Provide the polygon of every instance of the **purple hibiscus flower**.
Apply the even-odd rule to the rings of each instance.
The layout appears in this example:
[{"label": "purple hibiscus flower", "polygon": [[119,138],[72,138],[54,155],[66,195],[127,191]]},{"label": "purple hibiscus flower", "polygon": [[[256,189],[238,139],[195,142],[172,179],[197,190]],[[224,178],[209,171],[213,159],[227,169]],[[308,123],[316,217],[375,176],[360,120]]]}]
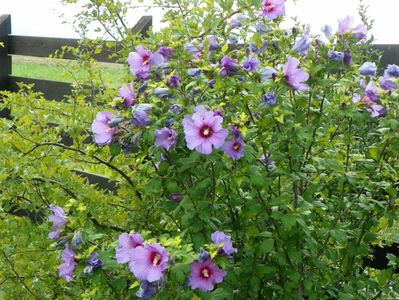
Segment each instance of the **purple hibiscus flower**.
[{"label": "purple hibiscus flower", "polygon": [[211,239],[213,243],[220,246],[219,250],[219,254],[220,253],[229,257],[238,251],[237,250],[237,249],[233,247],[231,239],[231,236],[227,235],[220,231],[216,231],[211,235]]},{"label": "purple hibiscus flower", "polygon": [[376,76],[377,71],[377,67],[375,63],[373,62],[366,62],[362,64],[363,65],[359,67],[359,73],[363,75]]},{"label": "purple hibiscus flower", "polygon": [[262,97],[263,100],[266,105],[268,106],[276,104],[277,101],[275,93],[271,92],[267,93],[265,93]]},{"label": "purple hibiscus flower", "polygon": [[180,76],[174,74],[170,76],[167,83],[168,87],[172,88],[176,88],[177,87],[180,85],[181,80]]},{"label": "purple hibiscus flower", "polygon": [[136,233],[129,234],[127,233],[122,233],[119,237],[118,241],[118,245],[116,249],[116,252],[115,257],[117,261],[117,262],[121,264],[130,262],[132,253],[136,248],[144,245],[144,240],[140,234]]},{"label": "purple hibiscus flower", "polygon": [[276,19],[276,18],[285,14],[285,8],[284,4],[285,0],[264,0],[262,3],[262,13],[264,17],[270,20]]},{"label": "purple hibiscus flower", "polygon": [[243,69],[248,72],[253,72],[259,67],[260,63],[258,59],[254,57],[249,57],[245,59],[242,64]]},{"label": "purple hibiscus flower", "polygon": [[352,34],[355,38],[361,39],[365,38],[367,34],[367,28],[365,25],[361,24],[354,27],[353,22],[354,24],[354,17],[352,16],[348,16],[343,19],[338,20],[338,29],[337,31],[338,35],[343,35],[346,33]]},{"label": "purple hibiscus flower", "polygon": [[234,160],[238,160],[244,156],[244,148],[245,144],[242,138],[241,137],[237,138],[236,138],[226,141],[223,147],[224,151],[228,157],[232,158]]},{"label": "purple hibiscus flower", "polygon": [[189,277],[189,284],[192,289],[199,289],[203,291],[213,291],[215,283],[221,283],[226,275],[227,274],[216,266],[214,264],[210,258],[202,262],[195,262],[191,264],[191,273]]},{"label": "purple hibiscus flower", "polygon": [[299,60],[293,57],[289,57],[287,63],[284,68],[284,76],[287,83],[289,85],[295,90],[298,91],[307,91],[309,90],[309,86],[303,83],[304,82],[308,80],[309,76],[309,74],[302,69],[298,68],[299,64],[300,64]]},{"label": "purple hibiscus flower", "polygon": [[132,259],[129,263],[129,268],[132,273],[140,280],[145,280],[149,282],[159,281],[163,276],[163,272],[166,270],[169,257],[167,252],[161,245],[157,244],[152,245],[145,245],[142,247],[137,247],[132,254]]},{"label": "purple hibiscus flower", "polygon": [[50,205],[49,208],[53,213],[53,215],[49,216],[48,220],[52,222],[53,222],[52,229],[48,236],[50,239],[54,239],[59,237],[60,235],[60,228],[62,228],[67,222],[67,218],[66,218],[64,210],[60,207],[55,205]]},{"label": "purple hibiscus flower", "polygon": [[168,47],[162,46],[161,46],[158,51],[159,54],[162,55],[166,62],[167,61],[168,61],[172,56],[174,52],[174,50]]},{"label": "purple hibiscus flower", "polygon": [[146,79],[149,77],[152,64],[153,65],[159,65],[165,62],[164,58],[161,54],[157,53],[152,53],[151,51],[147,50],[141,46],[136,46],[136,52],[130,52],[127,60],[130,67],[130,70],[132,74],[141,79]]},{"label": "purple hibiscus flower", "polygon": [[123,105],[125,108],[129,108],[130,107],[135,103],[136,99],[136,95],[134,89],[133,82],[130,82],[128,86],[124,85],[119,89],[119,97],[123,99]]},{"label": "purple hibiscus flower", "polygon": [[377,117],[381,116],[381,117],[386,115],[386,111],[384,107],[380,105],[376,104],[373,104],[366,110],[370,113],[371,117]]},{"label": "purple hibiscus flower", "polygon": [[77,262],[75,258],[75,254],[71,247],[67,244],[61,256],[61,261],[63,262],[59,267],[58,265],[59,275],[60,278],[64,278],[67,282],[70,282],[73,278],[73,273],[77,265]]},{"label": "purple hibiscus flower", "polygon": [[108,123],[115,117],[112,113],[105,111],[101,111],[103,112],[98,112],[95,119],[92,124],[92,131],[94,134],[94,139],[97,144],[100,145],[110,144],[112,140],[113,135],[117,132],[117,128],[111,128]]},{"label": "purple hibiscus flower", "polygon": [[221,67],[220,74],[223,76],[231,76],[235,74],[238,66],[238,63],[233,59],[227,56],[224,56],[221,60]]},{"label": "purple hibiscus flower", "polygon": [[184,117],[183,123],[185,138],[187,143],[187,147],[192,150],[194,149],[203,154],[210,154],[213,147],[217,149],[222,147],[228,134],[227,130],[222,128],[221,124],[223,120],[223,116],[215,115],[213,111],[207,111],[204,106],[197,106],[193,115]]},{"label": "purple hibiscus flower", "polygon": [[165,127],[163,128],[155,131],[155,145],[160,148],[164,148],[164,149],[168,150],[176,144],[177,138],[177,134],[175,130]]}]

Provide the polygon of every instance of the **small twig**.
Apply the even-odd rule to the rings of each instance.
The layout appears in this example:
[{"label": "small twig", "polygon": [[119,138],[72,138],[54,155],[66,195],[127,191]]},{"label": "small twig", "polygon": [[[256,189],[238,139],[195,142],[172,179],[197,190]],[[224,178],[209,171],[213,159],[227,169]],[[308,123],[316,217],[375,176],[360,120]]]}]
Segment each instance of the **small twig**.
[{"label": "small twig", "polygon": [[27,285],[24,281],[23,279],[18,273],[15,268],[13,264],[8,257],[4,250],[3,251],[3,255],[8,264],[18,280],[23,286],[34,298],[39,300],[40,298],[36,295],[33,292]]}]

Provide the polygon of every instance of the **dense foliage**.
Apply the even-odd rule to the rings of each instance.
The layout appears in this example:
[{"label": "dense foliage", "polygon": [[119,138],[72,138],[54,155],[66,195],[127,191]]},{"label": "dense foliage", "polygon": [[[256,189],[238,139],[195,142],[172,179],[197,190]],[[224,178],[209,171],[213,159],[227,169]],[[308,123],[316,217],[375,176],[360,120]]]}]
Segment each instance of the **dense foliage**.
[{"label": "dense foliage", "polygon": [[[74,53],[88,73],[87,82],[76,82],[75,93],[62,103],[47,100],[26,86],[18,93],[1,92],[3,99],[1,106],[11,108],[13,119],[1,119],[1,190],[0,299],[131,299],[135,297],[161,299],[378,299],[397,298],[399,294],[398,277],[393,271],[399,261],[389,254],[390,268],[381,271],[363,266],[373,244],[399,242],[398,218],[399,108],[397,86],[399,67],[391,64],[384,70],[377,68],[378,54],[371,52],[367,32],[369,24],[362,7],[359,13],[364,24],[356,25],[350,17],[340,20],[337,32],[326,25],[323,35],[312,34],[309,27],[297,24],[291,29],[281,28],[285,13],[284,0],[154,1],[165,9],[166,28],[145,38],[131,34],[122,21],[129,8],[128,1],[90,0],[77,18],[81,33],[98,21],[107,34],[121,41],[122,49],[112,54],[126,64],[126,81],[119,90],[109,88],[93,58],[103,42],[84,40],[79,49],[62,49]],[[115,182],[117,188],[108,190],[86,184],[73,170],[83,170],[105,175]],[[72,139],[72,146],[65,146],[66,135]],[[87,135],[93,135],[93,143],[87,144]],[[112,42],[107,42],[107,49],[114,50]]]}]

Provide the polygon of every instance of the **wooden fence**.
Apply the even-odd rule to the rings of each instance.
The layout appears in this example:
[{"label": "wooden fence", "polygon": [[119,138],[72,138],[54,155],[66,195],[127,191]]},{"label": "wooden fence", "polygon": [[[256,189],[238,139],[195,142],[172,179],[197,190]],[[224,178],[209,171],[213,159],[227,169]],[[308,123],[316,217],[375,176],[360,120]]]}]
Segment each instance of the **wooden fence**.
[{"label": "wooden fence", "polygon": [[[46,99],[51,99],[62,101],[66,95],[71,94],[72,89],[70,83],[55,81],[13,76],[12,73],[12,59],[11,55],[21,55],[41,57],[47,57],[63,46],[78,46],[80,40],[74,39],[18,36],[11,34],[11,15],[2,15],[0,18],[0,42],[4,42],[5,48],[0,47],[0,90],[18,91],[18,82],[35,85],[34,90],[42,92]],[[365,258],[363,265],[378,269],[384,269],[388,268],[388,260],[385,254],[390,253],[399,256],[399,243],[395,243],[390,246],[372,246],[373,259]],[[380,66],[384,67],[389,64],[399,64],[399,44],[390,45],[386,44],[375,44],[374,48],[383,52]],[[76,170],[71,170],[75,173],[87,179],[87,184],[95,184],[99,188],[111,191],[115,191],[117,187],[117,183],[102,176]],[[152,25],[152,16],[143,16],[132,29],[132,33],[139,33],[145,35]],[[17,208],[10,213],[18,216],[30,218],[33,222],[43,222],[43,216],[32,212]],[[94,57],[100,62],[115,62],[115,60],[109,58],[106,49],[100,54]],[[0,117],[9,117],[10,112],[4,110],[0,112]],[[122,47],[116,43],[115,52]],[[72,59],[75,57],[65,55],[64,59]],[[67,136],[62,139],[68,144],[69,137]],[[399,273],[399,268],[394,272]]]}]

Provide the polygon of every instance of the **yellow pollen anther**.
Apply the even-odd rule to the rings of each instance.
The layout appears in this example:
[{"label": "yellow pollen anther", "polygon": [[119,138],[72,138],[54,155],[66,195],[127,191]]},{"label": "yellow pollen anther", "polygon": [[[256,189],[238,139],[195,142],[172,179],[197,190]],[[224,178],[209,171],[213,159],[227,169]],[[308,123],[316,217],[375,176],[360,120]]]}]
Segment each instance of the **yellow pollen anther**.
[{"label": "yellow pollen anther", "polygon": [[156,266],[161,259],[161,255],[157,253],[154,257],[153,260],[153,266]]},{"label": "yellow pollen anther", "polygon": [[209,276],[209,270],[205,268],[204,269],[203,268],[201,272],[204,277],[208,278]]},{"label": "yellow pollen anther", "polygon": [[206,136],[208,136],[210,133],[210,129],[209,128],[205,128],[203,131],[203,135]]},{"label": "yellow pollen anther", "polygon": [[235,143],[233,147],[234,150],[238,150],[240,147],[241,146],[237,143]]}]

